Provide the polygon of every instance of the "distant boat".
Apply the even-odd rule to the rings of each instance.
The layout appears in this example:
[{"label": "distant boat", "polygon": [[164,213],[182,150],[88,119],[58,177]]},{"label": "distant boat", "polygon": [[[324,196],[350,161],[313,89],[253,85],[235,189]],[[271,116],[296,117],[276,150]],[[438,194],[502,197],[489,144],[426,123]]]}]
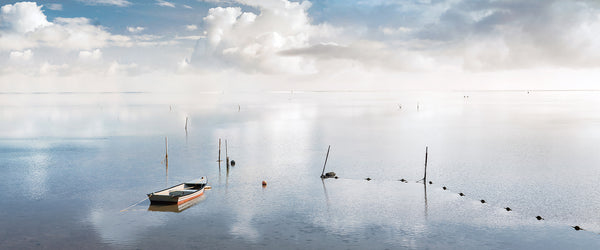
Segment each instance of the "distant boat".
[{"label": "distant boat", "polygon": [[193,200],[203,195],[205,188],[207,184],[207,180],[204,176],[197,182],[187,182],[176,185],[166,189],[147,194],[148,197],[152,204],[182,204]]}]

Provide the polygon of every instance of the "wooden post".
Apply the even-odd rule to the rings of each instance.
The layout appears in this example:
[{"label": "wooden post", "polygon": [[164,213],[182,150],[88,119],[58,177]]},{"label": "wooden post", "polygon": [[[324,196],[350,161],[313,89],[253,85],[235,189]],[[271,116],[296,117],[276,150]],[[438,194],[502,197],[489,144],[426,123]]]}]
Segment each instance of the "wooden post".
[{"label": "wooden post", "polygon": [[165,159],[166,175],[166,184],[168,187],[168,140],[166,136],[165,139]]},{"label": "wooden post", "polygon": [[423,183],[426,184],[426,180],[427,168],[428,152],[428,146],[426,146],[425,162],[424,167],[425,167],[424,170],[424,174]]},{"label": "wooden post", "polygon": [[186,135],[187,133],[188,121],[188,117],[186,117],[185,127]]},{"label": "wooden post", "polygon": [[225,140],[226,157],[226,166],[228,169],[230,164],[229,162],[228,151],[227,140]]},{"label": "wooden post", "polygon": [[165,155],[165,159],[168,160],[168,139],[169,138],[165,137],[165,149],[166,153]]},{"label": "wooden post", "polygon": [[324,173],[328,157],[330,149],[330,145],[329,144],[328,148],[325,161],[324,166],[322,172],[321,178],[324,178],[325,177]]},{"label": "wooden post", "polygon": [[220,159],[221,153],[221,138],[219,138],[219,142],[218,157],[218,162],[221,162],[221,157]]}]

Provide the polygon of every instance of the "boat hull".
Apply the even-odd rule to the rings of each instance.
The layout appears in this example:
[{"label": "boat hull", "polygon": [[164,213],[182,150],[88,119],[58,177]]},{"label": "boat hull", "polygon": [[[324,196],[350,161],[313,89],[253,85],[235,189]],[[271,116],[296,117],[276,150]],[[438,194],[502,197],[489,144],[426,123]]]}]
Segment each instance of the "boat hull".
[{"label": "boat hull", "polygon": [[148,196],[151,203],[155,203],[176,204],[182,204],[192,200],[201,196],[204,194],[204,188],[201,189],[203,190],[199,190],[191,194],[183,196],[177,197],[171,197],[167,195],[155,195],[149,194]]},{"label": "boat hull", "polygon": [[202,182],[200,183],[183,183],[173,186],[169,188],[148,194],[147,195],[152,204],[160,203],[163,204],[182,204],[188,202],[197,198],[203,195],[206,186],[206,182]]}]

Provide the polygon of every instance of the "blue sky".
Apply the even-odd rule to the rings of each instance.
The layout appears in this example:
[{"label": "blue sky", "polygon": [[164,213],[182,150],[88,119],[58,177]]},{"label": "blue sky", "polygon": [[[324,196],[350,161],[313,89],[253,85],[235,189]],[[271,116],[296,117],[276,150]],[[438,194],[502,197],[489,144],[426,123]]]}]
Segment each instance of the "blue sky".
[{"label": "blue sky", "polygon": [[287,76],[300,82],[304,79],[326,79],[336,75],[340,80],[373,79],[384,82],[408,82],[425,79],[429,82],[440,82],[452,75],[455,83],[485,74],[526,82],[548,72],[558,75],[549,79],[573,77],[584,82],[594,82],[600,60],[600,4],[596,1],[541,0],[537,1],[493,0],[409,0],[350,1],[334,0],[311,1],[267,0],[194,0],[180,1],[150,0],[144,1],[122,0],[25,1],[0,1],[0,78],[18,77],[42,81],[59,77],[93,76],[100,79],[108,77],[138,77],[160,74],[166,78],[173,76],[216,77],[220,74],[254,78],[258,75],[266,79]]}]

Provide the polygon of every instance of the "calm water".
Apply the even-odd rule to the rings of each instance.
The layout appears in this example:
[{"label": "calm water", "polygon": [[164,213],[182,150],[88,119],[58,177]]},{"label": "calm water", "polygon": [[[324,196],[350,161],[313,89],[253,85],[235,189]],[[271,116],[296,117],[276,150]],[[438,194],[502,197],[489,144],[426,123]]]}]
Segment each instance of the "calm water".
[{"label": "calm water", "polygon": [[[282,92],[168,94],[160,93],[0,93],[0,198],[1,202],[0,249],[51,248],[163,249],[167,248],[344,249],[425,249],[599,249],[600,242],[600,92],[361,92]],[[153,211],[144,194],[205,175],[213,188],[193,205],[178,212]],[[229,169],[217,163],[219,137],[228,141],[228,155],[238,163]],[[319,179],[328,144],[331,148],[327,170],[336,172],[341,179]],[[425,186],[415,182],[422,178],[425,146],[429,146],[428,178],[433,184]],[[165,137],[169,140],[168,173],[164,163]],[[587,231],[574,231],[572,225],[579,225]],[[187,135],[184,129],[186,116],[189,120]],[[261,187],[261,180],[269,182],[266,188]]]}]

